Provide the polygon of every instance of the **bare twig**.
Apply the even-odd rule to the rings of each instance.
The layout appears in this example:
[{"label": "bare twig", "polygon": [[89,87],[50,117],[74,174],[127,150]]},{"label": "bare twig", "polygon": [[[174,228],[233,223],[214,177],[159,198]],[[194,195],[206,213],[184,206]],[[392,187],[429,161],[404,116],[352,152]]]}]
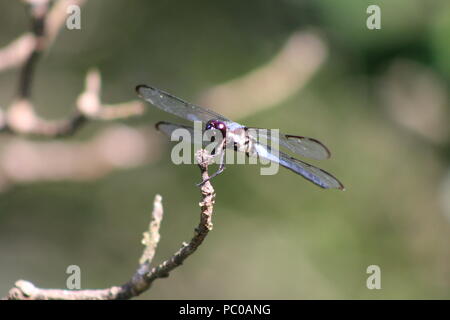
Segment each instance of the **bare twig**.
[{"label": "bare twig", "polygon": [[65,20],[67,13],[67,8],[71,5],[76,5],[80,6],[84,4],[86,0],[61,0],[56,2],[49,12],[50,0],[24,0],[30,7],[32,19],[32,31],[21,36],[0,50],[0,71],[22,66],[30,57],[34,51],[41,52],[48,49],[54,41]]},{"label": "bare twig", "polygon": [[12,137],[0,144],[0,192],[8,190],[11,186],[42,181],[59,181],[63,180],[80,181],[86,181],[100,178],[115,170],[131,168],[158,160],[161,153],[160,140],[154,136],[153,126],[145,126],[137,128],[133,128],[123,125],[109,126],[83,141],[30,141],[22,137]]},{"label": "bare twig", "polygon": [[183,263],[185,259],[197,250],[213,226],[212,221],[213,208],[215,196],[214,190],[209,180],[208,181],[209,175],[207,169],[213,158],[204,150],[200,150],[196,155],[197,161],[201,171],[202,181],[207,180],[207,182],[201,186],[202,200],[199,204],[201,208],[200,222],[198,226],[195,230],[194,236],[189,243],[183,243],[182,247],[168,260],[165,261],[158,266],[152,269],[151,272],[146,275],[147,281],[151,284],[155,279],[168,276],[171,271]]},{"label": "bare twig", "polygon": [[101,77],[98,70],[92,69],[87,74],[86,79],[85,90],[80,95],[77,100],[77,108],[75,113],[67,119],[50,121],[41,118],[35,113],[35,109],[30,99],[24,98],[16,100],[10,107],[4,121],[4,125],[10,131],[21,133],[38,135],[52,137],[66,136],[75,133],[88,119],[97,120],[110,120],[129,117],[143,114],[145,106],[141,102],[136,100],[125,103],[112,105],[102,104],[100,99],[101,83]]},{"label": "bare twig", "polygon": [[4,131],[54,137],[70,135],[76,132],[88,119],[101,120],[109,120],[143,114],[144,106],[140,101],[133,101],[116,105],[101,105],[100,100],[100,92],[101,84],[100,73],[96,70],[92,70],[87,74],[85,91],[78,97],[76,113],[64,120],[49,121],[39,117],[31,100],[31,91],[36,64],[44,51],[51,45],[67,16],[67,8],[71,5],[81,6],[86,0],[58,0],[50,11],[50,7],[53,2],[46,0],[24,0],[29,5],[32,21],[31,33],[24,35],[5,48],[0,50],[0,71],[7,68],[22,65],[16,99],[10,106],[6,115],[0,118],[0,129]]},{"label": "bare twig", "polygon": [[160,237],[159,231],[161,222],[163,217],[163,209],[161,201],[162,200],[161,196],[157,195],[155,199],[153,211],[152,216],[153,219],[150,224],[148,231],[144,232],[143,235],[142,244],[145,245],[145,249],[139,261],[141,265],[146,263],[150,264],[156,252],[156,250]]},{"label": "bare twig", "polygon": [[[193,238],[187,243],[183,243],[181,248],[169,259],[157,266],[152,268],[150,264],[154,256],[157,245],[159,241],[159,229],[163,214],[163,210],[161,202],[161,198],[158,194],[155,198],[152,216],[152,221],[147,232],[145,232],[143,242],[146,246],[140,260],[139,268],[128,282],[120,286],[115,286],[104,289],[82,290],[46,289],[38,288],[28,281],[22,280],[17,281],[4,299],[35,300],[85,300],[89,299],[104,300],[129,299],[139,295],[148,289],[155,279],[167,277],[171,271],[182,264],[189,256],[195,252],[202,243],[212,228],[212,218],[215,193],[211,184],[208,180],[201,188],[202,200],[199,204],[201,208],[200,219],[199,224],[195,230]],[[204,150],[200,150],[196,155],[203,180],[209,179],[208,166],[212,162],[212,157]]]},{"label": "bare twig", "polygon": [[32,26],[33,42],[34,42],[32,50],[22,67],[19,80],[18,93],[18,98],[28,98],[31,94],[31,85],[34,72],[35,66],[41,54],[46,46],[45,39],[45,25],[46,17],[48,13],[50,5],[50,0],[42,0],[40,1],[28,1],[30,9],[32,21]]},{"label": "bare twig", "polygon": [[[85,87],[76,102],[76,108],[69,117],[59,120],[48,120],[40,117],[32,100],[31,95],[35,67],[43,53],[50,47],[67,18],[67,8],[72,5],[81,6],[87,0],[21,0],[28,5],[32,22],[30,32],[22,36],[10,45],[0,50],[0,71],[12,67],[21,67],[16,97],[6,112],[0,109],[0,131],[18,134],[30,134],[53,138],[72,135],[90,120],[106,121],[140,115],[144,112],[144,104],[137,100],[116,104],[105,104],[101,102],[101,78],[99,70],[93,69],[86,74]],[[12,185],[40,180],[58,180],[65,179],[78,180],[99,178],[114,169],[140,164],[158,154],[158,149],[154,139],[140,130],[120,128],[116,130],[107,130],[96,137],[89,138],[91,141],[81,143],[41,142],[29,141],[13,136],[6,136],[5,143],[1,143],[0,168],[0,192]],[[110,142],[109,136],[120,139],[114,143]],[[133,143],[126,137],[134,136]],[[141,141],[149,139],[150,144]]]}]

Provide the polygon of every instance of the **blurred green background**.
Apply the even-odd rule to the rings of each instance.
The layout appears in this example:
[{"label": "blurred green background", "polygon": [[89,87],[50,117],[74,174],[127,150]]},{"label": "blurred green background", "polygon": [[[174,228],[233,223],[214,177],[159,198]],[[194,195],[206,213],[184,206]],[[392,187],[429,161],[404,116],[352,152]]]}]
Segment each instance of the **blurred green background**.
[{"label": "blurred green background", "polygon": [[[39,113],[49,118],[61,118],[71,113],[88,69],[95,66],[101,71],[103,82],[102,99],[112,103],[135,99],[134,86],[145,83],[161,88],[189,101],[196,101],[206,89],[243,75],[269,62],[294,32],[315,29],[329,50],[322,66],[304,86],[278,104],[235,120],[250,126],[276,128],[289,133],[315,137],[329,146],[333,154],[331,160],[313,163],[335,174],[346,185],[346,192],[322,190],[284,168],[275,176],[260,176],[258,165],[232,165],[213,182],[217,194],[213,230],[199,250],[167,278],[158,280],[141,299],[313,299],[450,298],[450,156],[448,87],[450,74],[450,2],[413,0],[371,1],[354,0],[202,1],[95,0],[87,2],[81,12],[81,30],[62,29],[53,46],[38,65],[33,90],[33,99]],[[163,140],[160,158],[135,168],[115,171],[104,177],[90,181],[37,182],[12,186],[0,192],[0,297],[19,279],[26,279],[41,287],[65,287],[67,265],[80,265],[82,274],[81,288],[101,288],[126,282],[135,270],[143,248],[140,241],[149,221],[154,194],[162,194],[165,211],[160,243],[154,262],[158,263],[167,258],[191,237],[198,220],[200,194],[194,183],[199,181],[199,170],[193,165],[176,166],[170,160],[170,141]],[[0,48],[29,29],[28,13],[22,2],[1,0],[0,5]],[[0,107],[6,108],[14,97],[18,76],[17,69],[0,73]],[[131,127],[150,126],[161,120],[179,120],[147,104],[145,116],[117,122]],[[75,135],[62,141],[85,141],[112,123],[91,122]],[[368,30],[366,7],[377,3],[382,11],[381,30]],[[378,265],[381,269],[381,290],[367,290],[368,265]],[[160,137],[155,129],[149,134]]]}]

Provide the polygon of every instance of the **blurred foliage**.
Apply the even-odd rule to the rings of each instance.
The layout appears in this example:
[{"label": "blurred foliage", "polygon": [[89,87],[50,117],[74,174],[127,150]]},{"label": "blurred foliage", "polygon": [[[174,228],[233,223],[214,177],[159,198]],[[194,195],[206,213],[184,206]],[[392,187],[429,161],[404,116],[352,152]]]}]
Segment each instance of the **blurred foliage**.
[{"label": "blurred foliage", "polygon": [[[258,166],[230,166],[214,183],[217,193],[213,231],[199,251],[167,279],[160,280],[141,298],[251,298],[288,299],[333,298],[350,299],[411,298],[450,298],[450,216],[441,205],[443,179],[448,176],[450,158],[438,150],[448,148],[449,140],[438,146],[421,138],[389,117],[379,97],[379,82],[389,66],[399,59],[413,60],[429,68],[447,89],[450,75],[450,7],[448,1],[396,0],[236,1],[120,1],[94,0],[82,8],[82,30],[63,30],[52,48],[38,67],[34,87],[34,99],[41,113],[50,117],[60,117],[69,113],[82,86],[85,72],[94,65],[102,71],[104,100],[115,102],[133,99],[135,84],[148,83],[193,101],[205,88],[242,75],[263,64],[273,56],[292,32],[306,28],[319,29],[329,46],[329,60],[308,85],[284,103],[239,121],[251,126],[280,128],[285,132],[316,137],[331,147],[333,154],[331,160],[314,163],[336,174],[348,188],[345,192],[321,190],[285,169],[274,176],[260,176]],[[154,194],[162,194],[165,211],[156,263],[166,258],[191,236],[199,215],[198,169],[194,166],[174,166],[168,147],[164,159],[143,167],[117,172],[97,181],[45,183],[17,186],[0,194],[0,292],[6,292],[17,278],[27,279],[42,287],[64,287],[67,265],[74,264],[81,266],[83,288],[100,288],[124,282],[135,270],[141,252],[140,237],[148,224]],[[20,1],[0,1],[0,45],[5,45],[26,30],[29,24],[26,11]],[[0,74],[0,106],[5,107],[12,99],[17,78],[16,70]],[[382,30],[371,31],[366,28],[366,9],[369,4],[379,4],[382,11]],[[128,125],[152,124],[160,120],[174,118],[150,106],[143,118],[124,121]],[[368,290],[366,268],[371,264],[380,265],[382,273],[382,290]],[[91,123],[72,139],[86,139],[106,124]]]}]

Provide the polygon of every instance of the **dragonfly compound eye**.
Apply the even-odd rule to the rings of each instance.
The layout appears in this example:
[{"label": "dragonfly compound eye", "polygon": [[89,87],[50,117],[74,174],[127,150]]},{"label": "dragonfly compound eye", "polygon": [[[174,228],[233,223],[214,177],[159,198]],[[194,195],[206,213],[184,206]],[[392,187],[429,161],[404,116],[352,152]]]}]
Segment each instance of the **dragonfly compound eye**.
[{"label": "dragonfly compound eye", "polygon": [[208,130],[215,129],[220,131],[222,135],[222,137],[225,137],[226,135],[227,128],[224,122],[217,120],[211,120],[206,123],[205,130]]}]

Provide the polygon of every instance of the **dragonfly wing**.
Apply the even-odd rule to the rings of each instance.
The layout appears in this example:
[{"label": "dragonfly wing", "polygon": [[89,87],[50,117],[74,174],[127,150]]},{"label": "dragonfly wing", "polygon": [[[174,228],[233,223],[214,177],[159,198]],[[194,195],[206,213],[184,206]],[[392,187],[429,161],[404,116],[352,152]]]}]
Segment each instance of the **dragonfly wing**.
[{"label": "dragonfly wing", "polygon": [[145,85],[139,85],[135,88],[138,95],[155,106],[167,112],[191,121],[198,121],[207,122],[210,120],[230,121],[216,112],[194,105],[161,90]]},{"label": "dragonfly wing", "polygon": [[319,168],[302,161],[298,159],[292,157],[280,151],[276,150],[272,150],[268,147],[257,143],[254,146],[256,151],[259,156],[274,162],[278,163],[284,167],[289,169],[294,172],[302,176],[306,179],[322,188],[329,189],[334,188],[343,190],[345,189],[342,183],[336,178],[331,174]]},{"label": "dragonfly wing", "polygon": [[173,132],[178,129],[185,129],[191,137],[191,138],[194,137],[194,128],[190,126],[186,126],[162,121],[158,122],[155,126],[157,130],[163,133],[169,137],[170,138],[171,137]]},{"label": "dragonfly wing", "polygon": [[262,139],[267,141],[271,140],[273,144],[284,147],[292,152],[305,157],[318,160],[328,159],[331,154],[328,148],[318,140],[312,138],[301,136],[297,136],[281,133],[277,136],[270,135],[268,129],[249,128],[248,132],[255,139],[261,140]]},{"label": "dragonfly wing", "polygon": [[290,151],[308,158],[316,159],[317,160],[321,160],[330,158],[331,154],[328,148],[322,143],[316,139],[307,137],[301,136],[288,135],[282,134],[280,138],[281,144],[286,146]]},{"label": "dragonfly wing", "polygon": [[[173,141],[182,141],[190,143],[200,147],[204,147],[204,144],[202,140],[202,135],[194,134],[194,128],[191,126],[181,125],[163,121],[159,121],[155,126],[157,130],[161,132],[167,136]],[[177,129],[179,131],[174,134]]]}]

